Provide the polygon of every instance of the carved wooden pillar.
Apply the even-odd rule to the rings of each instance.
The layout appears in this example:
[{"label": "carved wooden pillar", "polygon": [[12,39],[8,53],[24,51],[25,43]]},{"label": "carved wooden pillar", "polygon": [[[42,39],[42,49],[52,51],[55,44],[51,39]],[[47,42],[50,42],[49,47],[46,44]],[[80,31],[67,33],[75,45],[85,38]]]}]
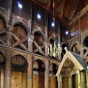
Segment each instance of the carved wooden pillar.
[{"label": "carved wooden pillar", "polygon": [[12,19],[13,9],[13,4],[14,6],[13,2],[14,4],[14,0],[9,0],[9,4],[8,11],[8,24],[11,25]]},{"label": "carved wooden pillar", "polygon": [[33,11],[32,6],[32,2],[30,0],[30,6],[31,4],[30,9],[30,18],[28,22],[29,33],[31,34],[32,32],[32,9]]},{"label": "carved wooden pillar", "polygon": [[[29,55],[28,53],[28,58],[27,62],[28,62],[27,75],[27,88],[33,88],[33,71],[32,68],[33,70],[33,66],[32,63],[33,65],[32,55]],[[33,36],[29,36],[28,39],[28,49],[31,53],[32,51],[33,40]]]},{"label": "carved wooden pillar", "polygon": [[85,71],[81,71],[80,73],[81,77],[80,82],[81,80],[81,88],[86,88],[86,84],[85,75],[86,74]]},{"label": "carved wooden pillar", "polygon": [[[6,54],[5,67],[5,82],[4,85],[5,83],[4,88],[11,88],[11,53],[10,49],[7,48],[6,50]],[[7,45],[10,46],[11,46],[11,36],[12,38],[11,32],[7,32]],[[9,29],[11,30],[10,27]]]},{"label": "carved wooden pillar", "polygon": [[72,88],[72,77],[69,77],[68,80],[68,88]]},{"label": "carved wooden pillar", "polygon": [[32,56],[30,55],[28,55],[28,62],[27,75],[27,88],[33,88],[33,74],[32,67],[33,69],[32,64]]},{"label": "carved wooden pillar", "polygon": [[77,75],[78,75],[77,79],[78,83],[78,87],[76,88],[81,88],[80,76],[80,70],[78,70]]},{"label": "carved wooden pillar", "polygon": [[[32,71],[33,67],[33,62],[32,55],[28,55],[28,62],[27,75],[27,88],[33,88],[33,69]],[[31,3],[30,12],[30,17],[28,25],[29,30],[28,37],[28,51],[32,52],[33,50],[33,42],[34,36],[31,35],[32,25],[32,3],[30,2]]]},{"label": "carved wooden pillar", "polygon": [[45,55],[48,56],[48,17],[47,12],[45,18],[46,18],[45,21]]},{"label": "carved wooden pillar", "polygon": [[86,70],[86,88],[88,88],[88,72]]},{"label": "carved wooden pillar", "polygon": [[44,77],[45,75],[44,87],[45,88],[49,88],[49,61],[47,59],[45,62],[45,73]]},{"label": "carved wooden pillar", "polygon": [[58,84],[58,88],[62,88],[62,76],[60,75],[61,76],[57,76]]}]

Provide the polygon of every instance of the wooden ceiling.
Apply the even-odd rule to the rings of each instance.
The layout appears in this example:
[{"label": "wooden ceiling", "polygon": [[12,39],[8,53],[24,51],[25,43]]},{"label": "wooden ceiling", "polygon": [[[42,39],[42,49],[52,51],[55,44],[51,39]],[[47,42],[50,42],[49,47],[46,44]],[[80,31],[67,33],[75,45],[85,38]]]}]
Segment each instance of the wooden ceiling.
[{"label": "wooden ceiling", "polygon": [[[62,22],[68,26],[70,26],[70,23],[82,9],[88,4],[88,0],[54,0],[54,5],[55,7],[54,8],[55,18],[59,18]],[[51,15],[53,14],[53,0],[29,0],[27,1],[32,1],[32,3],[40,8],[44,9],[46,11]]]}]

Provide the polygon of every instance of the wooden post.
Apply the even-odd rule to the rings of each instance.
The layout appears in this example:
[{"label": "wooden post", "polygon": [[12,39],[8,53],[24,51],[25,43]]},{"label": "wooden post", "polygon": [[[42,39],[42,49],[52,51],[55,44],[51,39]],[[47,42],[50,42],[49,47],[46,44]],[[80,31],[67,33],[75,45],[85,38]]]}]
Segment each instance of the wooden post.
[{"label": "wooden post", "polygon": [[86,88],[88,88],[88,72],[86,70]]},{"label": "wooden post", "polygon": [[72,88],[72,77],[69,77],[68,80],[68,88]]},{"label": "wooden post", "polygon": [[48,14],[46,12],[45,19],[46,17],[45,22],[45,55],[48,56]]},{"label": "wooden post", "polygon": [[80,71],[79,69],[77,73],[78,77],[77,79],[78,83],[78,87],[76,88],[81,88],[80,77]]},{"label": "wooden post", "polygon": [[[27,75],[27,88],[33,88],[33,69],[32,71],[33,67],[33,64],[32,55],[29,55],[28,53],[28,58],[27,62],[28,62]],[[33,45],[32,47],[33,43],[33,36],[29,35],[28,38],[28,49],[31,53],[33,49],[32,50]]]},{"label": "wooden post", "polygon": [[61,75],[57,77],[58,79],[57,78],[58,82],[58,88],[62,88],[62,76]]},{"label": "wooden post", "polygon": [[15,0],[9,0],[9,4],[8,13],[8,24],[11,25],[12,19],[13,9],[13,4],[14,6],[13,2],[14,3],[13,1]]},{"label": "wooden post", "polygon": [[[6,50],[6,54],[5,67],[5,79],[4,88],[11,88],[11,53],[10,49],[7,48]],[[12,37],[10,32],[7,32],[7,45],[10,46],[11,46],[11,37]]]},{"label": "wooden post", "polygon": [[47,59],[45,62],[45,79],[44,84],[44,88],[49,88],[49,61]]},{"label": "wooden post", "polygon": [[32,56],[30,55],[28,55],[28,62],[27,75],[27,88],[33,88],[33,72],[32,67],[33,69],[32,64]]},{"label": "wooden post", "polygon": [[11,54],[9,49],[5,50],[7,51],[6,55],[5,68],[5,79],[4,88],[11,88]]},{"label": "wooden post", "polygon": [[85,71],[81,71],[80,73],[81,77],[81,88],[86,88],[86,84],[85,81],[86,83],[85,78],[85,73],[86,75]]}]

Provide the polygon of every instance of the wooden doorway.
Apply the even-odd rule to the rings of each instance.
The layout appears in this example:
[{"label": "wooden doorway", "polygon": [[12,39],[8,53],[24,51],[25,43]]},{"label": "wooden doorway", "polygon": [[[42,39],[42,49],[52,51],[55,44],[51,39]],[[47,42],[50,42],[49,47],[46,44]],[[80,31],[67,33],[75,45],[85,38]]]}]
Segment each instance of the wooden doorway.
[{"label": "wooden doorway", "polygon": [[72,88],[77,88],[77,75],[75,74],[73,75],[72,76]]}]

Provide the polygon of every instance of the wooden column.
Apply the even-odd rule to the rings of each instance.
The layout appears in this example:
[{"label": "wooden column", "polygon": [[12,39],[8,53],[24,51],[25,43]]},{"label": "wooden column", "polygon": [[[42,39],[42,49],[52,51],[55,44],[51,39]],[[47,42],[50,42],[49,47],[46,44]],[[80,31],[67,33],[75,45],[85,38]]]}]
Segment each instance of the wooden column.
[{"label": "wooden column", "polygon": [[9,0],[9,4],[8,11],[8,24],[11,25],[12,19],[13,9],[13,4],[14,6],[13,2],[14,3],[13,1],[15,0]]},{"label": "wooden column", "polygon": [[32,56],[30,55],[28,55],[28,62],[27,75],[27,88],[33,88],[33,74],[32,67],[33,69],[32,64]]},{"label": "wooden column", "polygon": [[46,17],[45,22],[45,55],[48,56],[48,16],[46,12],[45,19]]},{"label": "wooden column", "polygon": [[81,77],[80,82],[81,80],[81,88],[86,88],[86,84],[85,75],[86,74],[85,71],[81,71],[80,73]]},{"label": "wooden column", "polygon": [[88,72],[86,70],[86,88],[88,88]]},{"label": "wooden column", "polygon": [[[6,54],[5,67],[5,79],[4,88],[11,88],[11,53],[10,49],[7,48],[6,50]],[[11,37],[11,32],[8,31],[7,34],[7,45],[10,46],[11,46],[11,39],[12,35]],[[10,27],[9,29],[11,30]]]},{"label": "wooden column", "polygon": [[78,87],[76,88],[81,88],[80,76],[80,70],[78,70],[77,75],[78,75],[77,79],[78,83]]},{"label": "wooden column", "polygon": [[72,88],[72,77],[68,77],[68,88]]},{"label": "wooden column", "polygon": [[[28,53],[28,58],[27,62],[28,62],[27,75],[27,88],[33,88],[33,69],[32,71],[33,67],[33,64],[32,55],[29,55]],[[33,43],[33,36],[29,35],[28,40],[28,49],[31,53],[32,51],[32,49],[33,45],[32,47]]]},{"label": "wooden column", "polygon": [[62,76],[61,75],[57,77],[58,83],[58,88],[62,88]]},{"label": "wooden column", "polygon": [[45,78],[44,83],[44,88],[49,88],[49,61],[47,59],[45,62],[45,76],[44,74]]}]

